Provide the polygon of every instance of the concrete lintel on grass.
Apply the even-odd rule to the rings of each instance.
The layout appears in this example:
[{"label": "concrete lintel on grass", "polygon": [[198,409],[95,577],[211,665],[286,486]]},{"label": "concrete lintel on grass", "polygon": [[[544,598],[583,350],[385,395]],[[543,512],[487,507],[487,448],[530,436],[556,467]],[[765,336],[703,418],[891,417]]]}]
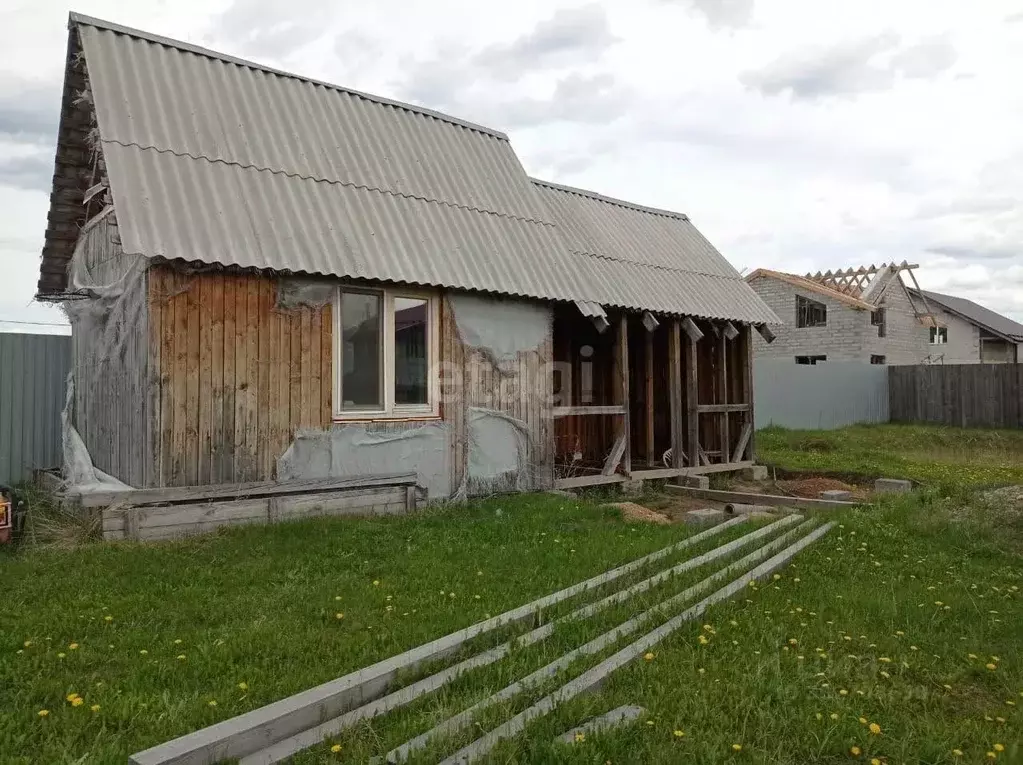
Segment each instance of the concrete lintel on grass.
[{"label": "concrete lintel on grass", "polygon": [[633,722],[646,713],[645,708],[635,705],[624,705],[608,712],[603,715],[593,718],[557,737],[556,741],[568,744],[574,744],[583,737]]},{"label": "concrete lintel on grass", "polygon": [[697,498],[723,502],[769,505],[778,508],[819,509],[835,509],[856,507],[857,503],[830,500],[805,498],[708,489],[697,489],[669,484],[665,488],[674,492]]},{"label": "concrete lintel on grass", "polygon": [[548,714],[559,705],[598,686],[612,673],[645,653],[684,624],[697,618],[710,606],[731,597],[745,588],[752,581],[764,579],[785,565],[790,559],[829,531],[836,524],[832,522],[823,525],[771,558],[621,650],[501,725],[444,760],[440,765],[459,765],[475,761],[489,753],[500,740],[519,734],[531,720]]},{"label": "concrete lintel on grass", "polygon": [[912,481],[900,479],[880,478],[875,481],[875,492],[880,493],[904,493],[912,491]]}]

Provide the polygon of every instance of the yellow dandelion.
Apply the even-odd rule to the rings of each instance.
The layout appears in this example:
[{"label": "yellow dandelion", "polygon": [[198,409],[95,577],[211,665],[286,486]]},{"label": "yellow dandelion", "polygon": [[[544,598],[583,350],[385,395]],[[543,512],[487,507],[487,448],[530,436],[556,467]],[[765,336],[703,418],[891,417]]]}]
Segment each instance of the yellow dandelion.
[{"label": "yellow dandelion", "polygon": [[823,715],[819,712],[815,714],[815,716],[816,720],[820,721],[823,719]]},{"label": "yellow dandelion", "polygon": [[952,686],[949,684],[945,684],[944,683],[943,688],[949,691],[953,690],[952,689]]},{"label": "yellow dandelion", "polygon": [[244,691],[248,690],[248,686],[246,682],[239,682],[237,687],[241,690]]},{"label": "yellow dandelion", "polygon": [[860,717],[859,720],[860,724],[866,725],[868,722],[868,720],[864,717]]},{"label": "yellow dandelion", "polygon": [[916,646],[911,644],[910,649],[912,651],[917,651],[920,649]]},{"label": "yellow dandelion", "polygon": [[148,650],[144,649],[143,649],[139,651],[139,654],[144,656],[147,655],[148,655]]},{"label": "yellow dandelion", "polygon": [[[731,749],[736,752],[741,752],[742,750],[742,745],[738,743],[733,743]],[[776,576],[775,574],[776,578],[780,578],[777,574]]]},{"label": "yellow dandelion", "polygon": [[181,654],[176,656],[177,660],[182,661],[186,660],[186,658],[187,658],[185,654]]},{"label": "yellow dandelion", "polygon": [[839,719],[839,715],[836,713],[831,713],[829,716],[831,720],[836,721]]},{"label": "yellow dandelion", "polygon": [[110,615],[105,615],[104,617],[104,621],[109,622],[113,621],[113,617]]},{"label": "yellow dandelion", "polygon": [[994,745],[993,743],[993,749],[997,752],[1003,752],[1005,749],[1004,745],[1003,745],[999,743],[995,743]]},{"label": "yellow dandelion", "polygon": [[709,640],[705,635],[701,634],[698,637],[698,642],[702,645],[707,645],[709,642]]},{"label": "yellow dandelion", "polygon": [[73,692],[66,696],[66,700],[69,702],[73,702],[74,700],[75,699],[79,697],[79,693]]},{"label": "yellow dandelion", "polygon": [[62,652],[57,653],[57,659],[62,659],[66,657],[66,654]]},{"label": "yellow dandelion", "polygon": [[372,586],[379,586],[380,584],[379,580],[373,580],[372,584],[374,585]]},{"label": "yellow dandelion", "polygon": [[80,697],[75,697],[71,702],[72,707],[76,707],[80,706],[84,704],[84,700]]},{"label": "yellow dandelion", "polygon": [[794,638],[790,638],[788,642],[790,646],[791,645],[794,646],[798,644],[798,640]]},{"label": "yellow dandelion", "polygon": [[891,663],[891,658],[887,657],[879,657],[879,661],[883,663]]},{"label": "yellow dandelion", "polygon": [[1005,723],[1006,719],[1000,716],[995,718],[995,721],[999,723]]},{"label": "yellow dandelion", "polygon": [[337,620],[341,620],[345,617],[343,612],[337,612],[335,615],[335,619]]},{"label": "yellow dandelion", "polygon": [[988,663],[985,665],[988,670],[993,671],[997,669],[997,665],[993,663]]},{"label": "yellow dandelion", "polygon": [[975,660],[979,657],[975,654],[971,653],[967,655],[970,660]]},{"label": "yellow dandelion", "polygon": [[896,637],[897,636],[904,636],[905,633],[903,631],[899,630],[895,632]]},{"label": "yellow dandelion", "polygon": [[101,708],[99,704],[93,704],[90,708],[91,711],[95,713],[96,712],[100,711]]},{"label": "yellow dandelion", "polygon": [[881,760],[877,758],[873,758],[869,761],[871,765],[882,765]]},{"label": "yellow dandelion", "polygon": [[881,735],[881,727],[876,723],[870,723],[868,728],[871,733],[875,735]]},{"label": "yellow dandelion", "polygon": [[995,759],[997,758],[997,754],[993,751],[990,751],[986,752],[986,757],[990,759]]},{"label": "yellow dandelion", "polygon": [[1015,701],[1011,700],[1006,700],[1005,703],[1008,706],[1014,706],[1016,705]]},{"label": "yellow dandelion", "polygon": [[575,734],[574,738],[576,742],[580,742],[580,743],[585,741],[585,734],[581,731],[580,731],[576,733]]},{"label": "yellow dandelion", "polygon": [[950,751],[953,755],[954,756],[959,757],[963,756],[963,751],[959,749],[954,749]]},{"label": "yellow dandelion", "polygon": [[848,694],[848,690],[844,689],[840,689],[838,693],[842,696],[847,696]]},{"label": "yellow dandelion", "polygon": [[673,732],[673,736],[677,738],[681,738],[685,736],[685,735],[684,731],[680,730],[674,730]]},{"label": "yellow dandelion", "polygon": [[850,754],[853,756],[858,756],[863,752],[859,747],[854,745],[854,746],[850,747]]},{"label": "yellow dandelion", "polygon": [[216,707],[218,702],[214,699],[212,699],[208,701],[208,706],[212,707]]},{"label": "yellow dandelion", "polygon": [[331,752],[336,754],[341,752],[343,747],[339,744],[335,744],[331,746],[330,750]]},{"label": "yellow dandelion", "polygon": [[78,643],[72,643],[68,646],[69,650],[76,650],[80,647]]},{"label": "yellow dandelion", "polygon": [[644,659],[647,661],[651,661],[655,658],[655,654],[651,652],[649,652],[644,655]]},{"label": "yellow dandelion", "polygon": [[26,640],[23,644],[24,648],[28,648],[32,646],[33,642],[30,640]]},{"label": "yellow dandelion", "polygon": [[780,580],[782,578],[781,575],[776,573],[776,574],[773,575],[773,580],[776,581]]},{"label": "yellow dandelion", "polygon": [[37,713],[37,714],[40,718],[44,718],[48,716],[50,714],[49,710],[45,709],[40,709]]},{"label": "yellow dandelion", "polygon": [[183,641],[180,639],[176,639],[172,642],[174,642],[174,645],[181,645]]},{"label": "yellow dandelion", "polygon": [[647,726],[652,726],[655,724],[654,720],[647,720],[646,723]]}]

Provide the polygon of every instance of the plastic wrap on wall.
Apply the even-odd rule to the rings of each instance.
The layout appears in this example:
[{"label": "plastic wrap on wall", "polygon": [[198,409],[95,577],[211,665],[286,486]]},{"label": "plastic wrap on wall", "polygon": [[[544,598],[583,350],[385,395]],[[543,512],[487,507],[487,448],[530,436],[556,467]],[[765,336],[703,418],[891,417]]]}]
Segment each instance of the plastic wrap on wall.
[{"label": "plastic wrap on wall", "polygon": [[281,310],[292,310],[307,309],[318,310],[331,303],[334,297],[337,286],[337,282],[298,277],[283,277],[278,280],[277,301],[276,307]]},{"label": "plastic wrap on wall", "polygon": [[551,312],[549,306],[521,301],[493,299],[461,294],[451,294],[448,298],[460,338],[465,345],[482,352],[499,367],[504,363],[515,360],[519,352],[534,350],[544,343],[551,330]]},{"label": "plastic wrap on wall", "polygon": [[294,441],[277,462],[278,480],[333,478],[411,471],[417,471],[419,485],[426,488],[429,499],[445,498],[451,495],[450,474],[450,427],[442,422],[402,423],[341,424],[326,430],[303,430],[298,432]]},{"label": "plastic wrap on wall", "polygon": [[469,409],[469,444],[466,495],[474,496],[505,491],[527,491],[533,488],[530,470],[529,433],[525,423],[500,411],[474,407]]},{"label": "plastic wrap on wall", "polygon": [[61,415],[63,436],[63,472],[65,487],[70,491],[76,493],[87,493],[97,491],[127,491],[133,488],[95,467],[86,446],[71,421],[71,415],[74,397],[74,376],[69,373],[68,378],[65,405]]}]

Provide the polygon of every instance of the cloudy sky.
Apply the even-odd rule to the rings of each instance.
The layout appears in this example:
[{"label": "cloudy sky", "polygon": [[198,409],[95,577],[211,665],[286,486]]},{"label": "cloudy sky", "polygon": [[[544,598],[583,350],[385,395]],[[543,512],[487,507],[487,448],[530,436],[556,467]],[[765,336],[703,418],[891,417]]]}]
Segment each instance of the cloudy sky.
[{"label": "cloudy sky", "polygon": [[[904,259],[921,264],[917,276],[924,287],[962,295],[1023,321],[1023,13],[1023,0],[860,0],[844,3],[815,0],[520,0],[515,3],[483,3],[466,0],[131,0],[81,0],[74,10],[365,91],[421,104],[506,131],[530,174],[658,207],[686,212],[738,269],[762,267],[798,272]],[[63,322],[57,309],[32,303],[46,218],[66,36],[66,4],[42,0],[7,0],[0,17],[0,321]]]}]

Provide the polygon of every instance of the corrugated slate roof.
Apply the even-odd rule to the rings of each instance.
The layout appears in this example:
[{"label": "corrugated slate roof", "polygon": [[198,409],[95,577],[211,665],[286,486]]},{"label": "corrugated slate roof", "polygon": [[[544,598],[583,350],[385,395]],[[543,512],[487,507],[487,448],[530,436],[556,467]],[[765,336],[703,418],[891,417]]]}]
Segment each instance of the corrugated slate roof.
[{"label": "corrugated slate roof", "polygon": [[84,53],[110,187],[124,252],[233,266],[437,286],[759,323],[779,320],[683,215],[634,206],[587,192],[529,180],[505,134],[431,111],[282,72],[175,41],[74,14],[69,24]]},{"label": "corrugated slate roof", "polygon": [[570,268],[587,274],[601,303],[615,307],[762,323],[781,324],[780,319],[745,282],[740,275],[695,227],[685,215],[636,205],[583,190],[533,179],[554,214],[554,219],[572,251]]},{"label": "corrugated slate roof", "polygon": [[1023,325],[967,299],[935,292],[923,290],[910,290],[915,294],[922,294],[928,301],[932,301],[972,322],[985,328],[996,334],[1001,335],[1017,342],[1023,342]]}]

